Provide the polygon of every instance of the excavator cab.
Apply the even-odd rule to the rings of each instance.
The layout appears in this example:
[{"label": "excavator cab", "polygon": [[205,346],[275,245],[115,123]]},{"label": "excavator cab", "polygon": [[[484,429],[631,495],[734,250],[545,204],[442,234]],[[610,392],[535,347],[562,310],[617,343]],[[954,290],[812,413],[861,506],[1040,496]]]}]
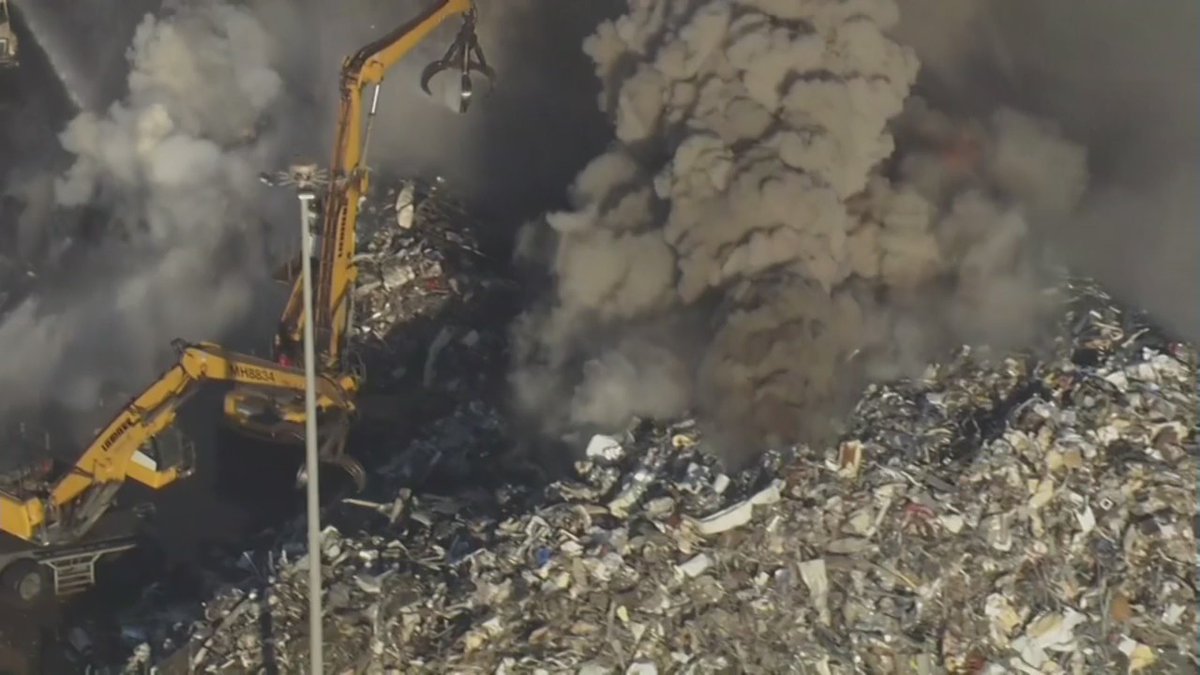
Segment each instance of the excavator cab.
[{"label": "excavator cab", "polygon": [[196,455],[194,442],[182,431],[176,427],[171,427],[152,439],[134,457],[134,461],[147,468],[157,471],[174,469],[180,479],[188,477],[194,472],[196,464],[195,459]]},{"label": "excavator cab", "polygon": [[18,54],[18,40],[12,28],[8,5],[8,0],[0,0],[0,69],[14,68],[19,65]]}]

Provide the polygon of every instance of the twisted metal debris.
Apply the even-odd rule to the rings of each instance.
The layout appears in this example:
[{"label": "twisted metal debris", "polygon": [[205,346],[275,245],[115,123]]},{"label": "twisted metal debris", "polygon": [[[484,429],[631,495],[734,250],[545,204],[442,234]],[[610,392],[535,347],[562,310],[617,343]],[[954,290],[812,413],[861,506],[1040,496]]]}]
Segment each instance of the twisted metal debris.
[{"label": "twisted metal debris", "polygon": [[[917,378],[868,388],[835,446],[769,451],[747,470],[725,474],[694,423],[639,423],[619,434],[595,437],[581,447],[574,476],[535,490],[493,480],[505,432],[493,407],[462,389],[463,402],[393,462],[392,483],[376,500],[350,501],[331,510],[342,529],[325,531],[327,661],[340,672],[632,673],[787,672],[818,673],[1014,673],[1190,672],[1200,664],[1196,643],[1195,524],[1197,520],[1197,354],[1191,346],[1171,341],[1085,281],[1066,282],[1067,311],[1053,346],[1041,353],[997,354],[965,348]],[[296,670],[304,661],[304,549],[297,536],[254,560],[252,579],[215,596],[194,622],[169,626],[146,614],[134,662],[206,672]],[[429,471],[395,471],[416,455],[429,466],[457,462],[459,489],[438,495],[421,489]]]}]

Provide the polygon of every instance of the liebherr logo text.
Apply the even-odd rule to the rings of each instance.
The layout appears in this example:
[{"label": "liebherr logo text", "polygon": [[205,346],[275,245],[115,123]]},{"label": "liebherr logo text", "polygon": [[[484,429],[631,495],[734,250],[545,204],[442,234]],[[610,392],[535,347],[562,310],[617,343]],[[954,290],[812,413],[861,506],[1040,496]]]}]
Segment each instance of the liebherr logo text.
[{"label": "liebherr logo text", "polygon": [[111,448],[124,433],[136,424],[131,418],[127,418],[106,437],[102,444],[102,449],[106,451]]},{"label": "liebherr logo text", "polygon": [[274,373],[266,369],[241,365],[234,365],[232,369],[235,377],[240,377],[261,382],[275,382],[276,378]]},{"label": "liebherr logo text", "polygon": [[339,225],[336,246],[337,256],[340,258],[343,254],[346,242],[346,232],[345,223],[348,217],[347,206],[340,211],[339,218]]}]

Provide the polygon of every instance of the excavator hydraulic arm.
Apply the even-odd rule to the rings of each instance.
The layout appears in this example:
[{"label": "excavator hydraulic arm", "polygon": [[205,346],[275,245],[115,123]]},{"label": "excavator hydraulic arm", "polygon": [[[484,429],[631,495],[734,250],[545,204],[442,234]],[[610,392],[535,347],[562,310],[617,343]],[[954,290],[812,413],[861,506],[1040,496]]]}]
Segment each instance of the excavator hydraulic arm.
[{"label": "excavator hydraulic arm", "polygon": [[[427,89],[429,80],[438,71],[453,67],[460,68],[463,80],[460,109],[464,113],[471,96],[470,73],[475,72],[491,78],[495,75],[485,61],[475,34],[476,13],[472,0],[440,0],[419,16],[359,50],[343,62],[339,86],[339,106],[328,193],[324,201],[321,228],[322,239],[313,313],[318,356],[325,371],[342,372],[344,344],[351,320],[350,293],[358,275],[353,259],[356,251],[356,229],[360,205],[369,188],[366,157],[371,125],[377,107],[380,86],[388,70],[421,43],[439,26],[453,16],[464,16],[463,26],[445,57],[431,64],[423,73],[421,85]],[[276,344],[276,358],[283,363],[298,363],[304,321],[309,320],[302,306],[300,280],[296,279],[282,318]],[[364,91],[369,84],[374,86],[364,126]]]},{"label": "excavator hydraulic arm", "polygon": [[[274,359],[283,366],[301,365],[304,321],[313,321],[317,371],[353,382],[345,388],[353,394],[362,383],[362,373],[346,355],[346,339],[352,323],[352,290],[357,279],[355,260],[358,212],[370,186],[366,156],[381,85],[388,70],[427,38],[450,17],[463,16],[463,24],[446,55],[425,69],[420,85],[427,90],[430,79],[441,70],[458,67],[462,76],[460,112],[465,112],[472,93],[469,76],[475,72],[491,78],[495,75],[486,63],[475,34],[476,13],[473,0],[438,0],[419,16],[364,47],[343,61],[339,83],[339,106],[332,162],[327,173],[313,171],[304,181],[288,180],[295,183],[328,184],[320,201],[321,235],[312,308],[304,308],[302,279],[292,274],[293,287],[273,344]],[[232,427],[245,435],[271,440],[302,440],[303,407],[281,405],[261,390],[237,386],[226,395],[225,410]],[[344,452],[344,444],[326,456],[326,460],[347,469],[361,488],[366,478],[361,466]],[[290,418],[276,423],[247,413],[265,402],[268,408],[292,410]],[[364,90],[373,84],[369,108],[364,111]],[[289,268],[300,269],[299,259]]]},{"label": "excavator hydraulic arm", "polygon": [[[41,545],[68,543],[84,535],[106,510],[127,477],[156,490],[168,486],[191,471],[186,457],[175,462],[165,461],[153,446],[162,433],[173,426],[179,407],[205,382],[224,381],[303,396],[305,388],[304,371],[284,367],[267,360],[238,354],[209,343],[188,344],[176,341],[179,360],[125,407],[95,438],[67,473],[38,495],[0,493],[0,530]],[[320,377],[317,381],[318,407],[347,415],[353,413],[352,381]]]}]

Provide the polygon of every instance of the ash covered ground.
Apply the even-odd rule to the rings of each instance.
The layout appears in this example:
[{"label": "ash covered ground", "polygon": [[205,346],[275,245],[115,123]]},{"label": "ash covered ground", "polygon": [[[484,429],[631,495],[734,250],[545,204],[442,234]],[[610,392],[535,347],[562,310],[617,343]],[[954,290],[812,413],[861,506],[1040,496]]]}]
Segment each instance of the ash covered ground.
[{"label": "ash covered ground", "polygon": [[[542,40],[582,46],[583,75],[556,63],[550,80],[591,81],[612,132],[603,153],[583,121],[572,152],[572,124],[533,113],[498,142],[496,133],[543,90],[521,74],[547,67],[543,50],[519,30],[491,29],[517,82],[465,133],[442,145],[384,139],[373,157],[414,156],[401,170],[380,173],[363,222],[355,353],[368,367],[368,389],[352,449],[373,471],[367,495],[331,495],[325,514],[326,660],[341,672],[1044,672],[1195,672],[1196,381],[1190,296],[1163,299],[1180,261],[1168,258],[1146,283],[1107,267],[1106,287],[1061,271],[1079,237],[1124,212],[1164,240],[1194,204],[1156,211],[1119,198],[1108,163],[1130,158],[1090,141],[1100,132],[1019,98],[944,102],[929,78],[963,45],[932,45],[911,23],[922,2],[788,2],[625,2],[592,12],[557,10],[581,32]],[[152,372],[166,334],[256,340],[250,315],[273,318],[282,299],[258,292],[284,220],[244,180],[282,158],[278,144],[324,116],[311,90],[333,78],[297,79],[291,25],[266,3],[197,5],[143,25],[132,51],[129,91],[118,107],[70,123],[52,192],[59,207],[98,206],[123,217],[84,229],[94,246],[148,260],[116,273],[90,256],[89,303],[69,284],[39,304],[18,304],[0,329],[0,344],[31,345],[0,373],[32,400],[47,396],[77,410],[109,381]],[[302,672],[305,666],[304,548],[300,521],[227,542],[187,581],[156,581],[130,608],[73,617],[58,628],[62,655],[117,671]],[[448,183],[403,182],[475,142],[486,149],[450,169]],[[517,187],[522,165],[541,187],[573,181],[565,207]],[[512,213],[484,215],[497,202],[534,213],[510,256]],[[333,64],[355,44],[333,28],[315,51]],[[543,26],[536,1],[492,14]],[[541,157],[522,162],[520,143],[541,123]],[[226,83],[210,101],[189,96],[187,80]],[[87,325],[112,330],[112,344],[85,335]],[[418,108],[419,128],[445,130]],[[1019,58],[1007,60],[1007,76],[1029,66]],[[388,12],[364,2],[362,20]],[[1180,198],[1166,175],[1163,196]]]}]

